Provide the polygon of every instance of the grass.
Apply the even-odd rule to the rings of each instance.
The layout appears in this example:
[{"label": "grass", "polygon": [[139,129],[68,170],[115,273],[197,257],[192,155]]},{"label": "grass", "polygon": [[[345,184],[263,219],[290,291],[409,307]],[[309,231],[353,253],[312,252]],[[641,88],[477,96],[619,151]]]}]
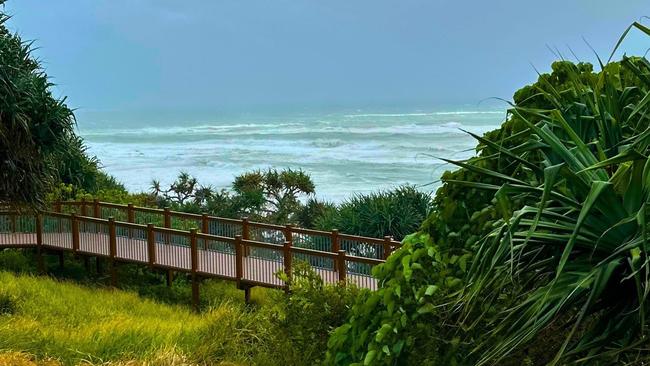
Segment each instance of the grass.
[{"label": "grass", "polygon": [[[106,287],[107,276],[84,270],[83,261],[67,256],[64,268],[58,268],[56,256],[47,258],[50,277],[36,276],[30,250],[2,250],[0,256],[0,363],[26,365],[237,365],[313,365],[323,358],[329,329],[339,325],[345,316],[345,302],[341,302],[338,292],[332,292],[332,299],[320,296],[323,290],[298,289],[299,295],[288,297],[281,291],[253,287],[250,304],[244,303],[244,295],[231,281],[207,280],[201,284],[201,313],[194,313],[190,308],[191,291],[187,279],[179,274],[172,287],[165,286],[163,273],[136,266],[120,266],[122,289]],[[321,320],[314,322],[315,314],[321,314]]]},{"label": "grass", "polygon": [[[271,330],[274,326],[271,321],[277,309],[272,299],[279,294],[273,290],[255,288],[251,295],[251,305],[245,304],[243,294],[233,283],[222,281],[205,281],[201,287],[202,314],[193,313],[188,305],[190,294],[185,278],[178,277],[171,289],[157,282],[162,275],[127,266],[121,268],[125,290],[113,289],[102,285],[102,276],[83,274],[81,262],[67,259],[64,269],[51,266],[55,277],[35,277],[28,251],[6,250],[0,252],[0,265],[12,272],[0,272],[0,352],[9,352],[0,357],[0,362],[29,365],[36,360],[56,360],[64,365],[89,364],[120,364],[137,365],[141,363],[167,365],[202,364],[275,364],[277,360],[270,350],[273,337],[260,338],[260,327]],[[134,286],[138,281],[142,281],[142,287]],[[19,363],[15,357],[22,357]]]},{"label": "grass", "polygon": [[114,290],[90,288],[51,279],[1,272],[0,277],[1,288],[0,294],[12,296],[17,300],[15,313],[0,316],[0,349],[25,352],[41,357],[54,357],[66,364],[73,364],[83,361],[95,363],[138,359],[144,361],[156,359],[161,353],[184,354],[192,351],[195,362],[224,361],[220,356],[214,361],[211,352],[216,350],[212,341],[228,333],[227,326],[247,315],[240,305],[225,302],[204,314],[196,315],[184,306],[162,304],[151,300],[141,298],[133,293]]}]

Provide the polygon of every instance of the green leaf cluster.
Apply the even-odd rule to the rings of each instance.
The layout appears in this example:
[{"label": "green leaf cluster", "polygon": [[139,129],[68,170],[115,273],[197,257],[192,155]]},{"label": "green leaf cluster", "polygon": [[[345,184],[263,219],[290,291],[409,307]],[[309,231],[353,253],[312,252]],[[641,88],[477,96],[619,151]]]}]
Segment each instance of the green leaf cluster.
[{"label": "green leaf cluster", "polygon": [[[650,291],[650,263],[647,252],[647,234],[650,163],[650,64],[645,58],[625,57],[619,62],[603,63],[597,73],[589,63],[554,62],[551,73],[539,75],[538,81],[517,91],[502,128],[477,137],[477,156],[466,161],[447,161],[461,169],[443,174],[443,185],[434,197],[434,208],[417,235],[406,238],[404,247],[393,254],[377,271],[381,289],[355,304],[348,322],[336,330],[329,341],[328,364],[430,364],[439,365],[580,363],[585,364],[607,364],[638,361],[648,356],[642,345],[647,333],[647,295]],[[649,34],[649,30],[636,22],[633,26]],[[426,248],[427,255],[414,254]]]}]

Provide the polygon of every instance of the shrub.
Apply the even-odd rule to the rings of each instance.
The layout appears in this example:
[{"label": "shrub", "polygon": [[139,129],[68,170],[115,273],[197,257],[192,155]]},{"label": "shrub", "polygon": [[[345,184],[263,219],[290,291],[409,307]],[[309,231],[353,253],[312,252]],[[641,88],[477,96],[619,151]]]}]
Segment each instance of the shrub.
[{"label": "shrub", "polygon": [[[361,290],[351,284],[339,284],[329,285],[324,283],[321,277],[311,266],[303,262],[298,262],[293,265],[290,283],[289,295],[278,294],[273,298],[281,307],[275,320],[276,328],[282,332],[282,336],[289,340],[292,346],[296,349],[303,364],[317,364],[322,363],[330,332],[335,328],[343,324],[348,315],[352,304],[357,297],[363,297],[367,295],[367,290]],[[282,278],[287,279],[283,273]]]},{"label": "shrub", "polygon": [[[501,215],[492,232],[480,241],[469,279],[470,285],[463,297],[462,319],[483,319],[482,328],[489,328],[493,337],[480,339],[475,350],[481,363],[495,362],[510,354],[515,349],[530,342],[544,330],[567,314],[575,314],[563,320],[568,330],[557,347],[554,362],[569,362],[582,358],[616,357],[641,340],[645,331],[646,293],[650,287],[650,265],[646,259],[648,211],[646,205],[650,200],[647,177],[650,152],[647,135],[650,109],[645,102],[650,94],[650,65],[646,60],[624,57],[621,63],[608,64],[592,78],[581,78],[578,68],[569,66],[562,69],[573,82],[568,98],[558,97],[548,85],[541,84],[538,91],[555,104],[551,110],[531,109],[525,103],[514,107],[511,112],[527,124],[530,134],[527,141],[540,158],[537,162],[522,158],[517,150],[503,148],[504,154],[519,158],[517,165],[522,169],[529,164],[537,179],[526,181],[500,176],[501,182],[485,188],[495,191],[496,204]],[[496,176],[497,171],[469,168],[480,174]],[[511,209],[514,199],[525,202],[525,206],[517,210]],[[529,115],[534,115],[539,121],[533,124]],[[508,294],[513,301],[504,300],[503,293]]]},{"label": "shrub", "polygon": [[11,315],[15,313],[17,309],[17,298],[13,295],[3,292],[5,291],[0,291],[0,316],[5,315]]},{"label": "shrub", "polygon": [[[342,365],[352,362],[382,364],[425,362],[433,364],[518,364],[517,356],[534,365],[551,361],[608,364],[647,359],[647,352],[640,347],[646,334],[645,323],[648,266],[646,244],[648,147],[650,64],[646,59],[624,57],[621,62],[609,63],[597,74],[589,64],[554,63],[552,74],[541,74],[537,82],[514,93],[514,104],[501,128],[478,138],[477,157],[454,163],[461,169],[443,174],[443,183],[434,200],[435,209],[425,221],[415,243],[410,239],[374,272],[379,277],[380,290],[355,305],[348,322],[335,331],[329,342],[328,363]],[[465,255],[475,260],[465,264],[468,275],[461,275],[459,259]],[[435,285],[432,296],[418,299],[417,294]],[[434,310],[429,317],[419,316],[419,305]],[[407,280],[405,273],[418,273],[424,268],[422,277]],[[548,352],[557,352],[554,360],[548,360]],[[635,25],[650,35],[650,29]],[[542,351],[534,344],[545,344]]]},{"label": "shrub", "polygon": [[4,250],[0,250],[0,269],[5,270],[17,273],[30,273],[33,269],[33,265],[23,251],[23,250],[6,249]]},{"label": "shrub", "polygon": [[49,189],[55,182],[58,164],[63,153],[75,149],[71,142],[74,138],[73,128],[74,118],[72,111],[65,105],[64,100],[58,100],[51,94],[51,84],[39,64],[31,55],[31,44],[22,41],[20,37],[11,33],[4,25],[9,16],[0,11],[0,157],[0,202],[18,204],[41,205]]},{"label": "shrub", "polygon": [[[352,309],[347,323],[336,329],[328,342],[327,364],[335,365],[364,364],[428,364],[432,363],[447,365],[458,360],[454,351],[459,339],[452,337],[447,338],[438,336],[440,331],[448,320],[451,307],[439,301],[447,295],[460,289],[470,254],[442,251],[431,240],[429,234],[413,234],[405,239],[401,248],[390,256],[385,263],[375,268],[373,274],[381,285],[379,289],[365,297],[359,297]],[[420,352],[412,352],[415,348]]]},{"label": "shrub", "polygon": [[383,191],[366,195],[357,195],[345,201],[334,210],[323,207],[321,216],[316,218],[314,225],[317,229],[326,230],[337,229],[344,233],[374,237],[392,236],[400,241],[404,236],[417,230],[430,212],[432,205],[432,199],[430,194],[418,190],[414,187],[406,185],[389,191]]}]

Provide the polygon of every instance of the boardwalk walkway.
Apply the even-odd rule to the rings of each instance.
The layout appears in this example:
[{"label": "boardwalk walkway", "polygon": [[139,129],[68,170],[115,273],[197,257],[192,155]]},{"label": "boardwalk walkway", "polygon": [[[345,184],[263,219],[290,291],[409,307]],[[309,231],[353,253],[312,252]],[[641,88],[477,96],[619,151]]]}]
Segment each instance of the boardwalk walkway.
[{"label": "boardwalk walkway", "polygon": [[[44,212],[37,215],[0,212],[0,248],[19,247],[37,247],[40,256],[43,251],[72,252],[78,255],[101,257],[109,259],[112,270],[118,262],[137,263],[167,270],[191,273],[193,281],[193,296],[198,302],[198,279],[212,277],[235,281],[240,288],[247,290],[253,286],[282,288],[287,285],[276,276],[278,272],[290,273],[293,262],[302,261],[309,263],[326,283],[347,282],[365,288],[376,289],[377,283],[370,273],[373,267],[384,262],[385,256],[400,244],[389,238],[377,239],[298,228],[291,226],[281,226],[222,218],[135,207],[131,205],[115,205],[95,201],[90,203],[69,202],[57,207],[55,212]],[[160,223],[165,227],[139,223],[145,220]],[[194,227],[187,231],[171,227]],[[127,219],[117,222],[114,216]],[[115,271],[111,270],[114,282]],[[194,228],[202,228],[200,233]]]}]

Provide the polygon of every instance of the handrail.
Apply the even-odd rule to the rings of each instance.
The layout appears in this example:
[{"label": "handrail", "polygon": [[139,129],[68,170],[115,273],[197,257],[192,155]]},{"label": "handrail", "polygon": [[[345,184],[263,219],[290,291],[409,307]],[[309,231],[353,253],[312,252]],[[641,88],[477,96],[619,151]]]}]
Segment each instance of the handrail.
[{"label": "handrail", "polygon": [[302,228],[289,225],[285,226],[274,224],[250,221],[246,218],[242,219],[227,218],[205,214],[200,214],[172,211],[168,209],[162,209],[137,206],[130,204],[126,205],[102,202],[97,200],[89,201],[83,200],[79,201],[65,201],[57,202],[53,205],[59,208],[63,206],[81,206],[81,211],[88,213],[86,207],[93,207],[92,214],[101,213],[101,207],[114,209],[125,210],[130,222],[134,217],[134,211],[158,214],[162,216],[166,228],[171,228],[173,218],[195,220],[200,223],[198,229],[202,232],[209,232],[209,222],[214,221],[224,223],[241,225],[243,239],[250,239],[250,228],[273,230],[283,233],[285,240],[292,241],[293,234],[298,234],[329,237],[331,245],[331,252],[336,254],[340,247],[340,241],[345,240],[364,245],[377,245],[378,247],[375,252],[382,257],[377,259],[386,259],[393,250],[400,247],[401,243],[388,236],[381,238],[376,238],[340,233],[336,230],[326,231]]},{"label": "handrail", "polygon": [[[198,305],[198,276],[221,278],[236,281],[239,287],[246,290],[255,285],[285,288],[289,286],[274,276],[279,268],[290,275],[294,260],[305,260],[317,268],[323,279],[327,281],[356,282],[360,287],[376,288],[377,282],[370,276],[369,269],[384,262],[384,259],[368,258],[346,253],[337,246],[331,251],[308,248],[294,247],[291,240],[286,240],[281,244],[249,239],[237,233],[234,238],[198,232],[195,228],[189,231],[157,226],[117,221],[112,217],[104,218],[45,211],[35,214],[24,214],[0,210],[0,215],[13,217],[9,226],[0,226],[0,249],[4,247],[36,247],[40,263],[43,250],[71,251],[78,255],[90,255],[109,259],[111,267],[111,283],[116,284],[115,264],[119,261],[137,263],[151,267],[192,274],[193,304]],[[332,231],[333,244],[337,244],[340,239],[337,232]],[[274,252],[249,252],[256,248],[269,249]],[[186,238],[179,243],[173,239],[172,234]],[[299,229],[295,232],[324,232]],[[134,234],[133,230],[140,230],[140,234]],[[99,225],[105,226],[109,229],[100,229]],[[287,231],[293,227],[281,227]]]}]

